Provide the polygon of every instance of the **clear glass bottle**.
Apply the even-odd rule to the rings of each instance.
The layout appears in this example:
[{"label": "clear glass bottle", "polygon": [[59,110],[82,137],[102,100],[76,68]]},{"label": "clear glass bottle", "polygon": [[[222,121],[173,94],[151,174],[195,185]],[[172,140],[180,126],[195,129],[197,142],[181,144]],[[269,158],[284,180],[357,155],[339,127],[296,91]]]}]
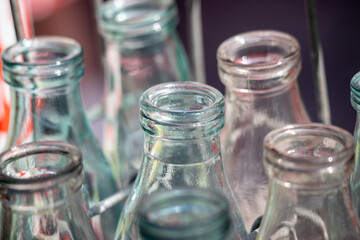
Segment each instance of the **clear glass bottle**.
[{"label": "clear glass bottle", "polygon": [[75,240],[82,239],[97,239],[95,234],[87,217],[83,207],[83,201],[80,190],[83,180],[81,154],[79,150],[73,146],[69,144],[61,142],[49,142],[36,142],[23,144],[6,151],[0,155],[0,197],[1,201],[0,212],[0,239],[13,240],[36,240],[59,239]]},{"label": "clear glass bottle", "polygon": [[268,178],[264,171],[262,163],[262,144],[264,136],[271,130],[293,123],[307,123],[309,119],[298,90],[297,78],[301,68],[300,47],[296,39],[285,33],[274,31],[253,31],[234,36],[223,42],[218,49],[217,55],[219,76],[225,87],[225,127],[221,134],[223,160],[225,170],[237,200],[248,232],[252,224],[264,212],[268,193]]},{"label": "clear glass bottle", "polygon": [[185,189],[165,191],[157,192],[143,199],[139,212],[139,232],[143,240],[210,240],[223,240],[227,239],[231,225],[230,212],[230,208],[227,199],[217,192],[194,188]]},{"label": "clear glass bottle", "polygon": [[100,31],[103,37],[104,49],[105,93],[105,125],[103,147],[104,151],[108,158],[112,160],[112,168],[125,187],[134,177],[140,168],[144,135],[138,122],[139,100],[143,92],[150,87],[160,83],[174,81],[184,81],[190,79],[187,57],[176,32],[176,26],[179,20],[176,4],[173,0],[122,0],[102,3],[100,7]]},{"label": "clear glass bottle", "polygon": [[360,216],[360,148],[360,93],[360,73],[356,73],[351,80],[350,86],[351,90],[351,103],[354,108],[357,112],[356,122],[355,127],[354,133],[355,149],[355,164],[354,173],[352,177],[351,178],[351,182],[352,194],[353,202],[356,207],[359,218]]},{"label": "clear glass bottle", "polygon": [[142,198],[154,192],[166,189],[173,189],[187,187],[193,187],[210,189],[223,193],[230,202],[232,219],[236,234],[235,239],[240,239],[246,233],[232,193],[223,171],[220,148],[220,140],[219,131],[223,128],[224,114],[224,102],[222,94],[217,90],[207,85],[193,82],[171,82],[157,85],[147,90],[142,96],[140,102],[140,122],[145,134],[143,161],[132,192],[129,196],[121,215],[116,233],[116,239],[139,239],[136,228],[138,220],[137,213]]},{"label": "clear glass bottle", "polygon": [[256,239],[301,239],[324,240],[340,240],[344,239],[351,240],[360,239],[359,219],[351,202],[350,189],[350,176],[352,172],[354,163],[354,142],[351,134],[335,126],[315,123],[299,125],[292,125],[272,131],[264,139],[264,166],[269,178],[269,201]]},{"label": "clear glass bottle", "polygon": [[[9,84],[11,91],[11,120],[7,144],[7,148],[26,142],[47,140],[68,142],[79,147],[83,155],[85,176],[84,184],[87,191],[87,204],[91,206],[114,193],[118,190],[115,178],[105,157],[93,134],[83,108],[80,89],[80,81],[84,73],[83,53],[81,45],[72,39],[57,37],[39,37],[37,38],[23,40],[5,50],[2,55],[4,80]],[[116,222],[120,214],[120,206],[107,212],[101,216],[101,228],[95,229],[99,236],[103,234],[106,239],[112,239],[115,232]]]}]

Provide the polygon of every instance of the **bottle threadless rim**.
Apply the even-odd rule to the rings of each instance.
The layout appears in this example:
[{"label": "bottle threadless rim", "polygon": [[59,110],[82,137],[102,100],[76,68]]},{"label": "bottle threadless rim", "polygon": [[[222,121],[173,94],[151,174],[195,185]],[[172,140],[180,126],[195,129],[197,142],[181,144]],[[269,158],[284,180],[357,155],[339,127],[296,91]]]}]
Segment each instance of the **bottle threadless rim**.
[{"label": "bottle threadless rim", "polygon": [[184,188],[165,191],[156,192],[143,199],[139,212],[139,228],[141,236],[145,239],[223,239],[230,227],[231,223],[229,209],[230,209],[228,201],[219,193],[202,189]]},{"label": "bottle threadless rim", "polygon": [[67,181],[74,177],[75,177],[75,189],[79,188],[82,183],[82,156],[80,150],[76,147],[68,143],[56,141],[41,141],[37,142],[34,142],[22,144],[14,147],[0,154],[0,190],[9,189],[19,191],[27,191],[27,192],[50,188]]},{"label": "bottle threadless rim", "polygon": [[62,87],[76,83],[80,80],[84,73],[83,51],[81,45],[74,40],[67,37],[47,36],[22,40],[4,50],[1,56],[3,63],[3,76],[5,81],[11,86],[16,88],[25,89],[33,92],[45,89],[50,89]]},{"label": "bottle threadless rim", "polygon": [[150,134],[171,139],[191,139],[211,136],[219,133],[224,124],[224,100],[223,96],[217,89],[205,84],[194,82],[170,82],[153,86],[144,92],[140,100],[140,122],[144,131]]},{"label": "bottle threadless rim", "polygon": [[217,51],[218,70],[221,80],[227,87],[251,90],[259,90],[263,91],[268,89],[272,89],[281,86],[286,85],[296,79],[301,69],[301,63],[300,46],[297,40],[289,34],[277,31],[269,30],[260,30],[256,31],[251,31],[236,35],[224,41],[219,47]]},{"label": "bottle threadless rim", "polygon": [[137,0],[132,2],[120,1],[116,1],[104,2],[100,7],[99,31],[107,38],[122,41],[128,40],[130,39],[135,40],[140,44],[145,42],[154,37],[154,34],[159,37],[163,31],[171,27],[173,29],[178,22],[178,13],[176,5],[173,0]]},{"label": "bottle threadless rim", "polygon": [[338,127],[330,125],[318,123],[303,124],[290,125],[272,131],[267,134],[264,139],[264,163],[267,174],[273,178],[285,182],[285,186],[313,188],[329,187],[342,182],[346,178],[350,176],[352,166],[354,163],[354,141],[352,135],[348,132]]}]

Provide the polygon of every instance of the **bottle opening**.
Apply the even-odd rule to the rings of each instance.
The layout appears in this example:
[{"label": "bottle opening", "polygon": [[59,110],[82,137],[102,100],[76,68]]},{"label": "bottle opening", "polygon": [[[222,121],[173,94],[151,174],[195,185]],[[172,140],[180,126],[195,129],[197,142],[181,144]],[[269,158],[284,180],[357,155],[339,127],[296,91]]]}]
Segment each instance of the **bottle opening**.
[{"label": "bottle opening", "polygon": [[274,31],[253,31],[234,36],[223,42],[219,47],[217,53],[219,75],[222,81],[226,86],[251,89],[265,89],[279,86],[296,78],[301,68],[300,55],[300,46],[296,39],[285,33]]},{"label": "bottle opening", "polygon": [[176,6],[172,0],[138,0],[134,1],[112,1],[103,3],[100,8],[100,32],[116,39],[122,39],[140,37],[146,36],[152,33],[156,33],[161,31],[168,27],[171,23],[176,24],[178,15]]},{"label": "bottle opening", "polygon": [[360,102],[360,72],[356,73],[351,80],[350,84],[351,90],[351,100],[352,106],[353,106],[355,110],[360,111],[360,106],[359,108]]},{"label": "bottle opening", "polygon": [[321,183],[327,179],[329,184],[335,179],[339,180],[340,176],[344,177],[349,171],[348,167],[352,165],[354,161],[354,142],[351,134],[346,131],[334,126],[324,124],[313,123],[309,124],[290,125],[283,128],[271,131],[264,139],[264,163],[269,174],[276,178],[281,178],[294,183]]},{"label": "bottle opening", "polygon": [[184,239],[184,237],[204,237],[212,234],[225,236],[230,224],[229,205],[226,199],[220,194],[209,191],[198,189],[179,189],[171,191],[166,191],[154,193],[144,200],[139,213],[140,218],[139,222],[140,228],[140,232],[146,237],[152,239],[157,237],[175,239]]},{"label": "bottle opening", "polygon": [[24,39],[4,50],[2,54],[3,68],[3,75],[6,82],[13,87],[24,88],[31,90],[44,89],[62,87],[71,83],[79,81],[83,75],[84,69],[81,45],[72,39],[61,37],[38,37],[31,39]]},{"label": "bottle opening", "polygon": [[[224,109],[224,100],[222,94],[214,88],[204,84],[193,82],[172,82],[157,85],[145,91],[140,100],[141,124],[144,130],[149,133],[156,134],[165,135],[171,138],[190,138],[195,136],[195,133],[210,135],[217,133],[223,127]],[[179,133],[179,130],[184,131]]]},{"label": "bottle opening", "polygon": [[38,142],[22,144],[2,153],[0,156],[0,186],[11,185],[11,188],[19,190],[28,190],[45,188],[56,184],[60,181],[64,181],[74,175],[79,175],[82,169],[81,160],[81,154],[79,150],[70,144],[59,142],[43,141],[45,142]]}]

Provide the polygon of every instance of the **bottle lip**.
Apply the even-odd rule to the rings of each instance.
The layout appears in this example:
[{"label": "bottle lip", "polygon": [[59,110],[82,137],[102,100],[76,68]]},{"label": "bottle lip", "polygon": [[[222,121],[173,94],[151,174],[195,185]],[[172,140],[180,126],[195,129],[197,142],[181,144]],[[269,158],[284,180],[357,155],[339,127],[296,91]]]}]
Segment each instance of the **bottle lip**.
[{"label": "bottle lip", "polygon": [[[224,99],[222,94],[216,89],[208,85],[196,82],[170,82],[156,85],[144,92],[140,99],[140,122],[143,129],[148,133],[173,139],[188,139],[200,137],[199,133],[208,136],[216,134],[222,129],[224,118]],[[181,134],[188,130],[191,130],[186,134]],[[195,132],[195,129],[200,130]]]},{"label": "bottle lip", "polygon": [[158,33],[178,23],[178,12],[174,0],[137,0],[135,1],[113,1],[102,3],[100,10],[100,27],[99,31],[104,35],[119,40],[142,37],[147,37],[154,33]]},{"label": "bottle lip", "polygon": [[[305,184],[324,181],[321,177],[316,175],[319,172],[331,174],[339,172],[349,173],[348,167],[354,163],[354,145],[353,136],[348,132],[336,126],[318,123],[311,123],[307,124],[299,124],[289,125],[272,131],[267,134],[264,139],[264,162],[268,172],[276,172],[276,174],[271,174],[276,178],[285,178],[287,172],[292,174],[292,178],[286,180],[290,182],[295,182],[299,184]],[[315,174],[313,178],[307,182],[306,178],[300,179],[294,177],[306,174]],[[341,178],[334,177],[338,182]],[[322,142],[317,142],[320,138]],[[327,179],[329,184],[331,180]],[[326,181],[322,183],[326,184]]]},{"label": "bottle lip", "polygon": [[[184,188],[161,191],[156,192],[142,199],[142,203],[139,212],[139,226],[141,234],[149,237],[153,236],[172,239],[182,239],[192,237],[199,237],[213,233],[226,233],[230,227],[231,222],[229,213],[230,209],[229,203],[225,197],[219,193],[206,189]],[[179,221],[185,216],[189,216],[183,221]],[[190,217],[195,215],[197,217]]]},{"label": "bottle lip", "polygon": [[[37,142],[34,142],[22,144],[14,147],[0,154],[0,189],[9,189],[19,191],[32,191],[50,188],[60,183],[68,181],[72,178],[81,176],[82,168],[82,156],[80,150],[76,147],[68,143],[56,141],[41,141]],[[82,183],[82,178],[77,181],[78,188]],[[40,155],[38,159],[30,158],[34,155]],[[21,168],[21,171],[16,171],[16,167]],[[57,156],[62,158],[58,161],[56,161]],[[25,164],[22,160],[26,160],[26,167]],[[41,153],[46,155],[41,157]],[[40,165],[36,168],[36,164]],[[17,162],[18,165],[14,166]]]},{"label": "bottle lip", "polygon": [[360,72],[357,72],[352,78],[350,82],[351,96],[351,103],[354,109],[358,111],[360,111]]},{"label": "bottle lip", "polygon": [[258,30],[243,33],[233,36],[221,43],[217,51],[218,69],[221,80],[226,87],[243,88],[254,90],[260,90],[277,87],[297,78],[301,68],[301,61],[300,46],[297,40],[289,34],[273,30]]},{"label": "bottle lip", "polygon": [[24,88],[29,90],[40,89],[45,89],[61,87],[79,81],[84,73],[83,50],[80,44],[76,41],[70,38],[55,36],[43,36],[29,39],[24,39],[9,47],[3,51],[1,56],[3,64],[3,76],[5,81],[10,85],[17,88]]}]

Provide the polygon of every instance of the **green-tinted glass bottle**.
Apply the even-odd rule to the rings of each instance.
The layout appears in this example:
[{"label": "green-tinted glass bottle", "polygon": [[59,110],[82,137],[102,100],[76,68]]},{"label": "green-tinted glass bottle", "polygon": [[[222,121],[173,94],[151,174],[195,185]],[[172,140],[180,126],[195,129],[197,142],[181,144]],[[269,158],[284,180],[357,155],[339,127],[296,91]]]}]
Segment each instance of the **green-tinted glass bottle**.
[{"label": "green-tinted glass bottle", "polygon": [[231,227],[230,208],[227,199],[217,192],[206,190],[193,188],[185,189],[176,189],[168,191],[163,191],[157,192],[143,199],[139,212],[139,232],[143,240],[190,240],[221,240],[232,239],[229,235]]},{"label": "green-tinted glass bottle", "polygon": [[263,217],[257,237],[258,240],[280,239],[345,240],[353,240],[360,239],[359,219],[351,202],[350,187],[350,176],[353,170],[354,162],[354,143],[352,135],[346,131],[334,126],[315,123],[299,125],[292,125],[272,131],[264,139],[264,166],[269,178],[269,198],[265,213]]},{"label": "green-tinted glass bottle", "polygon": [[140,122],[145,134],[143,161],[132,192],[128,198],[121,215],[116,233],[116,239],[138,239],[137,224],[138,220],[137,213],[143,197],[160,190],[188,187],[204,188],[221,192],[229,201],[231,208],[231,216],[237,239],[241,239],[242,236],[246,235],[242,220],[233,195],[223,170],[220,147],[220,138],[219,133],[223,126],[224,120],[224,100],[222,94],[217,90],[207,85],[193,82],[173,82],[156,85],[145,91],[140,100]]},{"label": "green-tinted glass bottle", "polygon": [[126,186],[137,173],[140,167],[144,135],[138,122],[139,100],[142,93],[150,87],[160,83],[174,81],[185,81],[190,79],[187,57],[177,34],[176,29],[179,19],[176,5],[173,0],[120,0],[101,3],[99,10],[99,30],[102,36],[103,46],[103,61],[105,77],[105,123],[103,147],[105,153],[112,162],[112,168],[122,185]]},{"label": "green-tinted glass bottle", "polygon": [[62,142],[45,141],[22,144],[0,154],[0,197],[1,201],[0,212],[0,239],[5,240],[43,240],[56,239],[77,240],[81,239],[92,240],[96,240],[97,238],[86,215],[83,205],[83,200],[80,190],[83,180],[81,154],[79,150],[72,145]]},{"label": "green-tinted glass bottle", "polygon": [[[50,140],[55,141],[64,141],[75,145],[81,150],[83,157],[85,176],[84,182],[88,205],[91,206],[114,193],[118,190],[115,178],[105,157],[93,134],[83,108],[80,89],[80,81],[84,73],[83,51],[81,45],[72,39],[60,37],[40,37],[36,38],[23,40],[5,50],[2,55],[4,80],[9,84],[11,92],[11,122],[6,146],[9,148],[26,142]],[[120,213],[120,209],[114,209],[101,216],[101,226],[93,224],[98,235],[104,235],[105,239],[111,239],[115,231],[116,221]]]}]

